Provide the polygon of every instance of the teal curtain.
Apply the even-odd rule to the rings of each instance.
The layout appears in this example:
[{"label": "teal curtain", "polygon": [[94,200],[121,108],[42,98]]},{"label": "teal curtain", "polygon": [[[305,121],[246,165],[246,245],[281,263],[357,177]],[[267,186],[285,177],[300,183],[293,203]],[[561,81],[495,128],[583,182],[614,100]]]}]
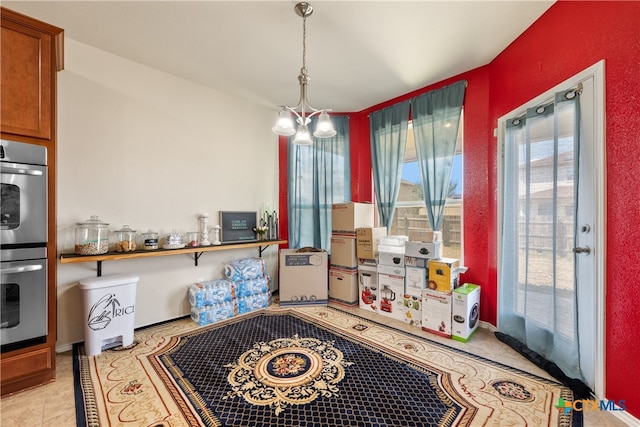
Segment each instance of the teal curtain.
[{"label": "teal curtain", "polygon": [[[348,116],[330,116],[337,132],[336,136],[329,138],[314,138],[314,143],[306,147],[292,144],[293,136],[288,139],[288,181],[289,247],[296,248],[310,246],[330,250],[332,204],[351,200],[351,185],[349,123]],[[310,127],[311,134],[318,120],[313,117]]]},{"label": "teal curtain", "polygon": [[418,163],[420,168],[427,212],[431,228],[437,232],[441,231],[444,214],[444,209],[447,195],[449,191],[449,185],[466,86],[466,81],[460,81],[443,88],[425,93],[411,100],[412,110],[412,122]]},{"label": "teal curtain", "polygon": [[502,197],[502,225],[499,281],[499,302],[498,325],[500,331],[516,339],[538,354],[556,364],[569,378],[582,379],[580,364],[576,271],[574,255],[571,250],[574,246],[577,230],[576,223],[578,179],[580,151],[580,115],[579,90],[572,89],[555,94],[554,100],[527,110],[526,114],[507,119],[504,146]]},{"label": "teal curtain", "polygon": [[375,112],[370,115],[370,137],[372,164],[375,194],[380,218],[380,224],[390,229],[392,224],[396,204],[401,182],[402,168],[404,160],[410,106],[410,102],[402,102]]}]

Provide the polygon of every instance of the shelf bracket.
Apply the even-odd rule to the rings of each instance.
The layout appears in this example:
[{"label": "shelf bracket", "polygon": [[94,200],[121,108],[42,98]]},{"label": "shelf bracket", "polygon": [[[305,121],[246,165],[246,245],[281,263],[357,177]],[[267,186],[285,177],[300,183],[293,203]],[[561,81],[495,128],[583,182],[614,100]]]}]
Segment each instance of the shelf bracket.
[{"label": "shelf bracket", "polygon": [[198,266],[198,262],[200,257],[202,256],[204,252],[195,252],[194,254],[195,266]]},{"label": "shelf bracket", "polygon": [[261,259],[263,252],[271,245],[267,245],[263,246],[260,246],[258,247],[259,251],[259,256]]},{"label": "shelf bracket", "polygon": [[97,267],[97,277],[101,277],[102,275],[102,261],[96,261]]}]

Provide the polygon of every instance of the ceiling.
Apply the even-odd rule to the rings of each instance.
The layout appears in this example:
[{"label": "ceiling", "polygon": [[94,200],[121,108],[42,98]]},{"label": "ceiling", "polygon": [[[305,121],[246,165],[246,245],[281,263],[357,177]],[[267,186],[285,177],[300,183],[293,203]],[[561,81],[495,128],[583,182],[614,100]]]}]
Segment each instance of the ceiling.
[{"label": "ceiling", "polygon": [[[3,1],[3,6],[63,28],[66,37],[225,93],[243,97],[259,104],[276,108],[278,104],[295,105],[299,97],[298,75],[302,64],[302,19],[294,11],[295,1]],[[307,20],[306,63],[310,80],[308,94],[312,106],[342,112],[359,111],[490,62],[552,5],[554,1],[327,1],[310,1],[315,11]]]}]

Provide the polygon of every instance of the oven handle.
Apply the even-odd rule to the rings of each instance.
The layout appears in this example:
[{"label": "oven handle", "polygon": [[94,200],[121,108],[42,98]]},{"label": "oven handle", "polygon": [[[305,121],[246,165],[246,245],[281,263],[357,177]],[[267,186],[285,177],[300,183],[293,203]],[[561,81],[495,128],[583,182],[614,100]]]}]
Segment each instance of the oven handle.
[{"label": "oven handle", "polygon": [[29,175],[36,176],[42,176],[43,172],[40,170],[33,170],[10,166],[2,166],[0,169],[0,173],[13,174]]},{"label": "oven handle", "polygon": [[12,274],[30,272],[41,270],[44,266],[36,264],[34,265],[28,265],[19,267],[3,268],[1,269],[1,273],[4,274]]}]

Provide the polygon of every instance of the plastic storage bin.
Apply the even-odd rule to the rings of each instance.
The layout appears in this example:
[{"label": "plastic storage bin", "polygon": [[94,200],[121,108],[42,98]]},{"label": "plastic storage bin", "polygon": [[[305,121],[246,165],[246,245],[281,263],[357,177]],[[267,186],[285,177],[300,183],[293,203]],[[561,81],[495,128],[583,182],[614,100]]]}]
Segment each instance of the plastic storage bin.
[{"label": "plastic storage bin", "polygon": [[85,343],[85,353],[90,356],[100,354],[102,350],[120,345],[125,347],[133,344],[135,319],[136,289],[139,277],[131,275],[111,275],[80,280],[79,285],[83,299]]}]

